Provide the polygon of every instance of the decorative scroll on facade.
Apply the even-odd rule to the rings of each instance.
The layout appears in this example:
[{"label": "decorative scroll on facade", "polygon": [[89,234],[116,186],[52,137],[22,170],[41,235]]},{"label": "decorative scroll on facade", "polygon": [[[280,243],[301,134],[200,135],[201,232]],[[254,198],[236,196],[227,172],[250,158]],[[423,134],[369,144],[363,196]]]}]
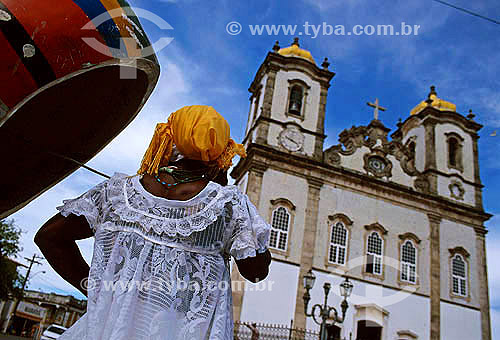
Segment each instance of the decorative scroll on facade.
[{"label": "decorative scroll on facade", "polygon": [[331,147],[324,152],[324,161],[331,166],[341,166],[341,157],[353,155],[356,151],[364,146],[371,150],[363,155],[364,163],[363,169],[368,173],[378,178],[391,178],[393,166],[392,161],[387,157],[391,154],[399,163],[402,169],[408,176],[415,177],[414,186],[416,190],[423,192],[428,192],[429,188],[429,184],[426,178],[415,168],[415,152],[410,143],[403,145],[401,141],[397,139],[389,141],[387,137],[390,130],[377,120],[373,120],[368,126],[354,126],[341,132],[339,136],[339,144]]}]

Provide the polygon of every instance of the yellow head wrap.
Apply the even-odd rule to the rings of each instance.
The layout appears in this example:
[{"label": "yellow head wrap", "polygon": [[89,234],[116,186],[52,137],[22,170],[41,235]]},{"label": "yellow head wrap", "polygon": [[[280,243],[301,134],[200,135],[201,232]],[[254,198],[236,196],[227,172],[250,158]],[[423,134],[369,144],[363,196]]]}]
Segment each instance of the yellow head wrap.
[{"label": "yellow head wrap", "polygon": [[226,171],[232,164],[232,159],[236,154],[242,157],[247,157],[244,147],[230,138],[230,127],[226,120],[210,106],[195,105],[184,107],[172,113],[166,123],[158,123],[149,146],[143,158],[138,174],[157,174],[161,163],[167,164],[171,156],[173,144],[175,144],[180,153],[187,158],[207,162],[215,161],[218,168]]}]

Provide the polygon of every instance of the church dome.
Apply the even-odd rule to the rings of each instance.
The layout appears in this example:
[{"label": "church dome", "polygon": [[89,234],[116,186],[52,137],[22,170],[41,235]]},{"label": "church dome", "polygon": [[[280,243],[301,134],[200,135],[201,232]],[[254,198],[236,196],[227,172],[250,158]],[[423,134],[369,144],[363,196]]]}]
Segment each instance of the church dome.
[{"label": "church dome", "polygon": [[411,115],[415,115],[422,111],[424,108],[428,106],[428,100],[432,100],[431,104],[430,105],[435,108],[441,111],[451,111],[456,112],[456,105],[450,102],[444,100],[437,97],[437,94],[435,90],[435,86],[431,86],[431,91],[428,96],[428,99],[423,101],[413,108],[410,112]]},{"label": "church dome", "polygon": [[306,50],[299,47],[299,45],[298,38],[294,38],[294,41],[291,46],[284,48],[279,49],[277,53],[284,56],[291,56],[303,58],[315,64],[315,61],[310,52]]}]

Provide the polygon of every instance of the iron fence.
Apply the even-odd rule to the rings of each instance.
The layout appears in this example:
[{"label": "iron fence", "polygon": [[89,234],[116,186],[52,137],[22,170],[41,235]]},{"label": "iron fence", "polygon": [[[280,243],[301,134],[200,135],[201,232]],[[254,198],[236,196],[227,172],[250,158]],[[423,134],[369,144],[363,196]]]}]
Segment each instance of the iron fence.
[{"label": "iron fence", "polygon": [[[257,323],[255,326],[258,332],[258,339],[253,333],[251,329],[246,325],[250,325],[250,323],[240,322],[236,321],[234,327],[234,340],[256,340],[254,339],[263,340],[319,340],[319,332],[303,329],[290,327],[286,325]],[[251,338],[253,334],[255,338]]]}]

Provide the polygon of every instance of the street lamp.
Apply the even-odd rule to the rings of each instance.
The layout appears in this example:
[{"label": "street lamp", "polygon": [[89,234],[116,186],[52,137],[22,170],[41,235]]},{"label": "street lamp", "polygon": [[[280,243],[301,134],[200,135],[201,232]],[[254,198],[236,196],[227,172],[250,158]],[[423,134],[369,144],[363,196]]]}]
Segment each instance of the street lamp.
[{"label": "street lamp", "polygon": [[[345,280],[340,285],[340,293],[344,298],[341,304],[342,315],[340,318],[337,311],[334,307],[328,306],[327,301],[328,295],[331,287],[331,283],[325,282],[323,286],[325,296],[323,305],[317,304],[313,305],[310,313],[308,313],[308,306],[311,298],[309,292],[313,287],[316,279],[311,269],[303,276],[303,281],[305,292],[303,296],[304,304],[304,312],[307,317],[312,317],[315,323],[321,326],[320,330],[321,340],[326,340],[327,338],[326,329],[327,321],[333,311],[333,323],[344,323],[346,311],[348,308],[347,298],[352,294],[353,285],[346,276]],[[320,321],[316,316],[316,310],[319,310]]]}]

